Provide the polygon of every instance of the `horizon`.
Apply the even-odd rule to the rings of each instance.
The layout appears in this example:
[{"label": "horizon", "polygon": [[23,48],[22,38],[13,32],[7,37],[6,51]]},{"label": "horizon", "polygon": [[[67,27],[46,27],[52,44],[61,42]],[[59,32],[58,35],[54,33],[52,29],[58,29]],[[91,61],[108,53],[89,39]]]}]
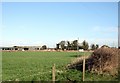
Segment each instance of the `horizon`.
[{"label": "horizon", "polygon": [[31,46],[46,45],[49,47],[55,47],[57,42],[58,43],[63,40],[68,41],[66,40],[71,41],[75,40],[79,37],[79,43],[80,43],[84,40],[86,40],[89,44],[93,44],[106,45],[111,46],[118,47],[118,3],[116,2],[88,2],[70,2],[72,3],[66,2],[61,2],[63,3],[55,2],[30,2],[32,3],[26,2],[3,2],[2,5],[2,15],[3,25],[1,30],[2,34],[1,44],[0,47],[7,46]]}]

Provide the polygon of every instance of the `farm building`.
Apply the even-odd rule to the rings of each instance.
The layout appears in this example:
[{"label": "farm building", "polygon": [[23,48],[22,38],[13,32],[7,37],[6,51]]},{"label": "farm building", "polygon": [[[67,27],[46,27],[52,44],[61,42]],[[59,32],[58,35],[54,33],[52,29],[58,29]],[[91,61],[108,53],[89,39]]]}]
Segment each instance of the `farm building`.
[{"label": "farm building", "polygon": [[2,50],[6,50],[10,51],[10,50],[23,51],[29,51],[40,50],[41,48],[41,46],[15,46],[11,47],[1,47],[0,49]]},{"label": "farm building", "polygon": [[14,47],[0,47],[0,50],[14,50]]}]

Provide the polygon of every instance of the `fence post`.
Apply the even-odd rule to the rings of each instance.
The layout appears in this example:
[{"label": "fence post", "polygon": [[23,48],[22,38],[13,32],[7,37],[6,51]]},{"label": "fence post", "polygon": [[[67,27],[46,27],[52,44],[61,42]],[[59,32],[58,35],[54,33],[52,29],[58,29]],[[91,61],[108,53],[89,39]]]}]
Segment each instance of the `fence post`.
[{"label": "fence post", "polygon": [[52,79],[53,83],[55,82],[55,63],[52,68]]},{"label": "fence post", "polygon": [[83,62],[83,81],[85,81],[85,57],[84,55]]}]

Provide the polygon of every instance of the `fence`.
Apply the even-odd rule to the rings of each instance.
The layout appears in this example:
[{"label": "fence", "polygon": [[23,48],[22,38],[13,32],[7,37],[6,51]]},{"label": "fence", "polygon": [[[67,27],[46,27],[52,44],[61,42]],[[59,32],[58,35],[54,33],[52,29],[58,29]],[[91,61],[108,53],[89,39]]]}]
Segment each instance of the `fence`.
[{"label": "fence", "polygon": [[[55,63],[52,68],[52,79],[53,83],[55,83],[55,73],[56,75]],[[82,80],[85,81],[85,56],[83,59],[83,69]]]}]

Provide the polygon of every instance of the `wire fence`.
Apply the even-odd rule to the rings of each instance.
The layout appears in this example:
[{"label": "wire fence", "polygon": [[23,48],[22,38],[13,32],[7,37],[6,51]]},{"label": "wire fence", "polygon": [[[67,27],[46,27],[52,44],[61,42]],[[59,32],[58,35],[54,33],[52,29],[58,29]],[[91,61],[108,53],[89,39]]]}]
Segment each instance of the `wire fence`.
[{"label": "wire fence", "polygon": [[[53,83],[55,82],[55,73],[56,75],[55,63],[52,68],[52,79]],[[83,69],[82,80],[85,81],[85,66],[86,62],[85,64],[85,58],[83,58],[83,64],[80,65],[83,65]]]}]

